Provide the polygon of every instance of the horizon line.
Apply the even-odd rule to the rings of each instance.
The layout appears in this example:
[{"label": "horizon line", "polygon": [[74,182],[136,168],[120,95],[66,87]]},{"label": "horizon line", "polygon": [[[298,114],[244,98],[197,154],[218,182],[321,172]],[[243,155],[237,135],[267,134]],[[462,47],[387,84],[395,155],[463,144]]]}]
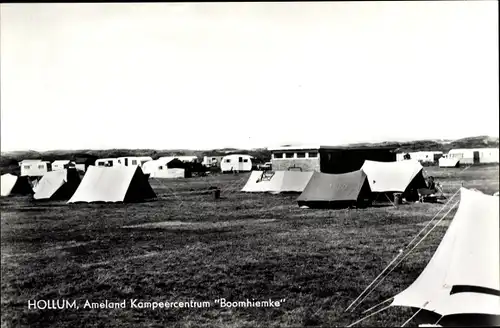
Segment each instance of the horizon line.
[{"label": "horizon line", "polygon": [[[135,150],[139,151],[143,150],[145,151],[149,150],[156,151],[202,151],[233,150],[246,150],[248,151],[262,149],[267,149],[275,147],[294,146],[301,146],[301,144],[290,142],[291,143],[284,143],[281,145],[276,146],[250,147],[240,147],[230,146],[210,148],[162,148],[164,149],[156,148],[122,148],[118,147],[112,148],[90,148],[68,149],[47,149],[43,150],[39,149],[19,149],[15,150],[1,151],[0,154],[19,152],[37,152],[41,153],[63,151],[71,152],[86,151],[99,151],[122,150]],[[361,144],[373,144],[394,143],[405,144],[419,142],[431,142],[444,141],[448,143],[464,139],[477,138],[494,138],[499,139],[499,136],[483,135],[472,136],[453,139],[449,138],[440,138],[418,139],[409,140],[405,141],[401,140],[391,140],[370,142],[366,141],[346,143],[337,145],[329,145],[332,146],[345,146]],[[319,145],[321,143],[314,143]]]}]

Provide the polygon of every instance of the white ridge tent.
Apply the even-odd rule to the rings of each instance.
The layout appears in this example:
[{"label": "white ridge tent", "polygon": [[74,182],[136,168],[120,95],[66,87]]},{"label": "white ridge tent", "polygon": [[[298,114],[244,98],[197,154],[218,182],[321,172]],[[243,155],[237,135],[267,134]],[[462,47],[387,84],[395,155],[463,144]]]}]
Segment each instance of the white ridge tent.
[{"label": "white ridge tent", "polygon": [[269,171],[265,172],[261,171],[252,171],[252,172],[247,182],[241,191],[246,192],[267,192],[271,193],[292,192],[303,192],[314,172],[286,171]]},{"label": "white ridge tent", "polygon": [[78,187],[80,180],[79,174],[76,169],[62,169],[54,171],[47,172],[38,183],[34,189],[35,192],[34,199],[39,200],[66,200],[70,198]]},{"label": "white ridge tent", "polygon": [[156,196],[148,181],[147,177],[143,174],[142,169],[138,166],[123,166],[105,167],[89,166],[89,167],[80,185],[68,203],[85,202],[135,202],[157,197]]},{"label": "white ridge tent", "polygon": [[446,156],[439,159],[439,167],[443,167],[444,168],[448,167],[451,168],[458,167],[460,163],[458,158],[455,158]]},{"label": "white ridge tent", "polygon": [[1,187],[1,196],[9,196],[18,194],[19,195],[26,195],[33,194],[33,190],[26,177],[19,177],[15,175],[9,173],[5,173],[0,177]]},{"label": "white ridge tent", "polygon": [[413,188],[425,188],[426,186],[423,174],[423,167],[418,161],[410,160],[395,162],[379,162],[366,160],[361,169],[366,173],[372,192],[378,193],[395,192],[404,192],[412,185]]},{"label": "white ridge tent", "polygon": [[406,289],[395,296],[391,305],[418,308],[436,313],[442,317],[461,314],[500,315],[500,284],[499,203],[497,197],[466,189],[461,187],[461,198],[459,207],[447,231],[432,258],[418,278]]}]

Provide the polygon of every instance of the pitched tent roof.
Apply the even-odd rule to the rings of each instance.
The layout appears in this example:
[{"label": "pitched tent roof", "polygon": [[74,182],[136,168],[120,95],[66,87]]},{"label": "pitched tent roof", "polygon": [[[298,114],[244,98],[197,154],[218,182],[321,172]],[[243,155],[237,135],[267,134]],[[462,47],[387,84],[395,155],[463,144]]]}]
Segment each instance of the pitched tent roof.
[{"label": "pitched tent roof", "polygon": [[365,172],[358,170],[353,172],[342,174],[331,174],[314,172],[309,182],[304,190],[297,200],[299,206],[308,205],[306,206],[315,208],[345,206],[361,201],[365,198],[369,198],[370,194],[370,189]]},{"label": "pitched tent roof", "polygon": [[303,192],[313,173],[314,172],[284,171],[265,172],[261,171],[252,171],[252,172],[246,184],[241,191],[246,192],[268,192],[272,193],[291,192]]},{"label": "pitched tent roof", "polygon": [[425,188],[426,186],[423,176],[423,167],[418,161],[410,160],[395,162],[379,162],[366,160],[361,169],[366,173],[372,192],[405,192],[411,183],[416,188]]},{"label": "pitched tent roof", "polygon": [[432,258],[418,278],[405,290],[395,296],[392,305],[419,308],[445,316],[459,314],[475,314],[500,315],[500,276],[499,212],[499,206],[497,197],[466,189],[461,187],[461,198],[459,207],[447,231]]},{"label": "pitched tent roof", "polygon": [[80,182],[80,177],[78,173],[75,169],[65,169],[61,170],[51,171],[44,174],[34,189],[35,190],[34,199],[39,200],[66,200],[70,198],[78,187]]},{"label": "pitched tent roof", "polygon": [[1,188],[1,196],[22,195],[26,195],[33,194],[33,191],[27,177],[20,177],[8,173],[0,176]]},{"label": "pitched tent roof", "polygon": [[459,159],[455,158],[443,158],[443,157],[438,160],[439,166],[440,167],[458,167],[459,165]]},{"label": "pitched tent roof", "polygon": [[85,202],[134,202],[157,197],[150,185],[147,178],[143,173],[139,166],[129,166],[103,167],[89,166],[89,167],[79,187],[71,198],[68,203]]}]

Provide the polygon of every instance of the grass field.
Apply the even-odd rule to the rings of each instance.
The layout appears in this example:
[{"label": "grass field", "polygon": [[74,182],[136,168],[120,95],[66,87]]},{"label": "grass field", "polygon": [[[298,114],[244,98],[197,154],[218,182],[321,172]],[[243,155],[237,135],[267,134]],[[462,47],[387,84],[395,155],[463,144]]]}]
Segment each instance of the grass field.
[{"label": "grass field", "polygon": [[[352,313],[343,313],[345,309],[382,270],[443,205],[439,204],[418,204],[378,207],[355,210],[308,210],[298,208],[293,195],[244,194],[240,192],[249,174],[239,174],[177,180],[150,180],[158,196],[157,201],[134,204],[79,204],[67,205],[63,202],[33,203],[26,197],[1,198],[1,281],[2,327],[254,327],[345,326],[362,317],[361,311],[394,295],[411,284],[426,265],[446,230],[446,225],[438,226],[402,264]],[[119,301],[134,298],[146,301],[208,301],[213,304],[210,308],[28,310],[28,300],[65,299],[79,301]],[[427,166],[426,171],[443,184],[449,196],[462,185],[491,194],[498,190],[499,166],[479,166],[466,169],[441,169]],[[399,326],[412,315],[410,309],[392,308],[363,322],[360,326]],[[221,297],[230,301],[286,299],[279,308],[222,308],[213,303]],[[192,192],[215,185],[222,189],[221,199],[214,201],[211,195]],[[447,217],[453,218],[454,210]]]}]

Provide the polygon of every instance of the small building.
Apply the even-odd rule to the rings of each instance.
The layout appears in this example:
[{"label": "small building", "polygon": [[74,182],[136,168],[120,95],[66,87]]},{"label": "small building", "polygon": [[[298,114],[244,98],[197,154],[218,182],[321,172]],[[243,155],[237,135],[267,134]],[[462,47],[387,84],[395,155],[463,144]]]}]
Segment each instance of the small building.
[{"label": "small building", "polygon": [[76,167],[77,171],[86,172],[89,166],[93,166],[98,158],[97,156],[86,154],[75,154],[72,159],[72,160],[75,164],[75,169]]},{"label": "small building", "polygon": [[405,160],[405,155],[409,155],[409,159],[414,160],[416,160],[422,163],[437,163],[442,156],[443,156],[443,152],[441,151],[419,151],[417,152],[405,152],[396,154],[396,160],[399,161]]},{"label": "small building", "polygon": [[53,162],[52,163],[52,171],[61,170],[69,168],[71,161],[69,160],[57,160]]},{"label": "small building", "polygon": [[448,152],[448,158],[459,159],[459,164],[480,164],[495,163],[499,163],[499,148],[476,148],[472,149],[453,149]]},{"label": "small building", "polygon": [[311,145],[305,146],[284,146],[271,149],[272,157],[271,161],[273,171],[297,170],[304,171],[316,171],[326,173],[339,174],[351,172],[361,169],[365,160],[384,162],[392,162],[396,161],[396,147],[368,147],[331,146]]},{"label": "small building", "polygon": [[252,156],[244,154],[233,154],[229,155],[223,157],[221,163],[221,170],[224,174],[224,172],[230,172],[234,171],[239,172],[247,172],[252,171]]},{"label": "small building", "polygon": [[49,172],[52,170],[50,161],[43,161],[40,159],[27,159],[29,160],[24,160],[18,163],[21,169],[21,173],[20,176],[38,177],[42,177],[45,173]]},{"label": "small building", "polygon": [[138,166],[142,167],[143,164],[149,161],[152,161],[152,158],[148,156],[137,156],[133,157],[120,157],[117,159],[119,164],[123,166]]},{"label": "small building", "polygon": [[104,167],[112,167],[120,165],[117,158],[102,158],[104,159],[99,159],[95,161],[95,166]]}]

